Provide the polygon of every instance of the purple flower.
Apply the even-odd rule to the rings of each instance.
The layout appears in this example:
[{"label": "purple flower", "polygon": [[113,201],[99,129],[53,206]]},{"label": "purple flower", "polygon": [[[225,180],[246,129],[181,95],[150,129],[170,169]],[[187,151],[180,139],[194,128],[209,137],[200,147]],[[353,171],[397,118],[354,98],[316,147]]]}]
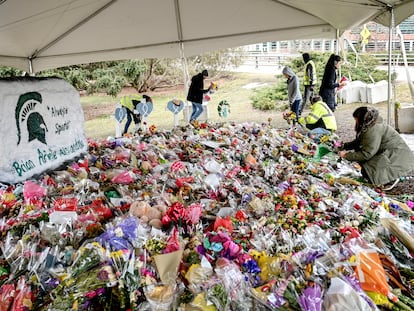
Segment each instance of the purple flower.
[{"label": "purple flower", "polygon": [[58,279],[56,278],[48,278],[50,279],[46,280],[45,284],[49,287],[52,288],[56,288],[59,284],[60,283]]},{"label": "purple flower", "polygon": [[97,275],[99,280],[101,281],[105,281],[108,280],[108,272],[105,270],[103,269],[99,271],[98,275]]},{"label": "purple flower", "polygon": [[240,252],[242,248],[241,247],[241,246],[234,242],[230,240],[228,241],[226,241],[223,245],[224,249],[223,256],[230,259],[236,258],[237,256]]},{"label": "purple flower", "polygon": [[252,259],[243,263],[242,265],[246,270],[249,273],[260,273],[261,271],[260,267],[258,265],[257,261]]},{"label": "purple flower", "polygon": [[99,296],[104,294],[105,292],[105,288],[99,288],[96,290],[96,294]]},{"label": "purple flower", "polygon": [[126,249],[133,249],[133,243],[137,236],[138,223],[137,219],[133,217],[129,217],[122,222],[116,226],[109,229],[98,237],[97,236],[97,241],[103,245],[109,245],[113,249],[117,250]]},{"label": "purple flower", "polygon": [[275,293],[271,293],[268,297],[268,299],[267,299],[269,304],[274,307],[279,308],[286,304],[286,299],[279,295]]},{"label": "purple flower", "polygon": [[308,287],[305,289],[303,291],[299,298],[299,306],[300,304],[302,310],[305,311],[321,311],[322,309],[322,291],[320,286],[316,284],[316,285],[312,287]]},{"label": "purple flower", "polygon": [[201,245],[199,245],[196,247],[197,251],[200,255],[204,255],[206,254],[206,250],[203,245],[199,244]]},{"label": "purple flower", "polygon": [[285,181],[284,181],[280,183],[279,183],[277,187],[282,190],[286,190],[288,189],[290,185],[289,182]]},{"label": "purple flower", "polygon": [[314,262],[315,260],[316,259],[324,255],[322,254],[324,253],[317,252],[319,251],[315,251],[313,252],[309,252],[307,255],[305,262],[307,264]]}]

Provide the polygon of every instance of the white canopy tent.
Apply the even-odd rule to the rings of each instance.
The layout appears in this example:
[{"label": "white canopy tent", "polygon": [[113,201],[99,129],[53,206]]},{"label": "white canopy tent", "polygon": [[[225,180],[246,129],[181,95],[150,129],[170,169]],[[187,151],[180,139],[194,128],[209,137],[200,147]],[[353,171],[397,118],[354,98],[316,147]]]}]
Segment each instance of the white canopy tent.
[{"label": "white canopy tent", "polygon": [[31,73],[47,69],[76,64],[112,60],[145,58],[182,57],[184,48],[186,57],[225,47],[233,47],[257,42],[314,38],[336,38],[338,33],[370,20],[375,20],[389,25],[391,8],[397,24],[414,13],[414,0],[232,0],[134,0],[0,0],[0,64],[19,68]]},{"label": "white canopy tent", "polygon": [[[396,25],[414,13],[414,0],[223,0],[112,0],[0,0],[0,65],[12,66],[33,74],[41,70],[77,64],[101,61],[146,58],[175,58],[195,55],[225,47],[232,47],[267,41],[320,38],[336,38],[345,30],[372,20],[390,26]],[[389,86],[389,112],[391,104],[391,86]],[[188,79],[184,64],[184,79]]]}]

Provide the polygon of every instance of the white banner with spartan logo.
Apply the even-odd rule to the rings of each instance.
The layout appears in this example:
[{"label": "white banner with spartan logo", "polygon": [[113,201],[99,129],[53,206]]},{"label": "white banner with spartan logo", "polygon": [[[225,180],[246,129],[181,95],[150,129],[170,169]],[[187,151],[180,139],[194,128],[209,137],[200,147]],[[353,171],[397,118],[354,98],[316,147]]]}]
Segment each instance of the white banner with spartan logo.
[{"label": "white banner with spartan logo", "polygon": [[0,116],[1,120],[0,127],[1,135],[0,158],[0,182],[9,183],[14,183],[26,180],[33,176],[58,167],[66,161],[70,160],[86,152],[88,147],[84,130],[84,117],[80,102],[79,93],[66,81],[56,78],[37,78],[26,77],[11,79],[0,79]]}]

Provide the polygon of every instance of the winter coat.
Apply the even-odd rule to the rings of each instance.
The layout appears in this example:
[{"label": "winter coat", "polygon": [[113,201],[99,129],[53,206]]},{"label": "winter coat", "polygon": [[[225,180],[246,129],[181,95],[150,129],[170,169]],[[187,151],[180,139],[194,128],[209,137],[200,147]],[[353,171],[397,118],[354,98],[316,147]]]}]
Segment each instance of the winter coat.
[{"label": "winter coat", "polygon": [[200,73],[192,77],[191,81],[191,85],[190,85],[187,97],[187,100],[191,102],[202,104],[203,100],[203,94],[208,92],[210,90],[208,89],[204,89],[204,82],[203,75],[204,74]]},{"label": "winter coat", "polygon": [[339,88],[339,83],[336,82],[337,78],[336,68],[332,65],[333,66],[326,66],[323,76],[319,92],[319,94],[322,98],[325,103],[334,111],[336,108],[335,90],[338,86]]},{"label": "winter coat", "polygon": [[348,152],[345,157],[348,161],[356,161],[362,166],[372,183],[378,185],[386,184],[406,175],[409,172],[414,170],[414,154],[406,143],[395,129],[384,123],[382,118],[378,117],[376,123],[365,131],[360,133],[357,140],[344,144],[344,150],[356,150],[353,152]]},{"label": "winter coat", "polygon": [[302,96],[300,90],[299,80],[291,68],[287,67],[285,67],[282,72],[283,74],[287,74],[289,77],[287,81],[287,84],[288,98],[290,106],[297,100],[301,100]]}]

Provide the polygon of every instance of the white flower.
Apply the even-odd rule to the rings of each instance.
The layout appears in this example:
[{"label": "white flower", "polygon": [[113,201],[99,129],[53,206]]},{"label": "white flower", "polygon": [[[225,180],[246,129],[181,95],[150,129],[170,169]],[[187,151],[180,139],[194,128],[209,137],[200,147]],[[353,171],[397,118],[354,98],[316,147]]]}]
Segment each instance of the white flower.
[{"label": "white flower", "polygon": [[116,237],[123,237],[123,233],[122,228],[118,227],[117,229],[116,227],[114,234],[115,232]]}]

